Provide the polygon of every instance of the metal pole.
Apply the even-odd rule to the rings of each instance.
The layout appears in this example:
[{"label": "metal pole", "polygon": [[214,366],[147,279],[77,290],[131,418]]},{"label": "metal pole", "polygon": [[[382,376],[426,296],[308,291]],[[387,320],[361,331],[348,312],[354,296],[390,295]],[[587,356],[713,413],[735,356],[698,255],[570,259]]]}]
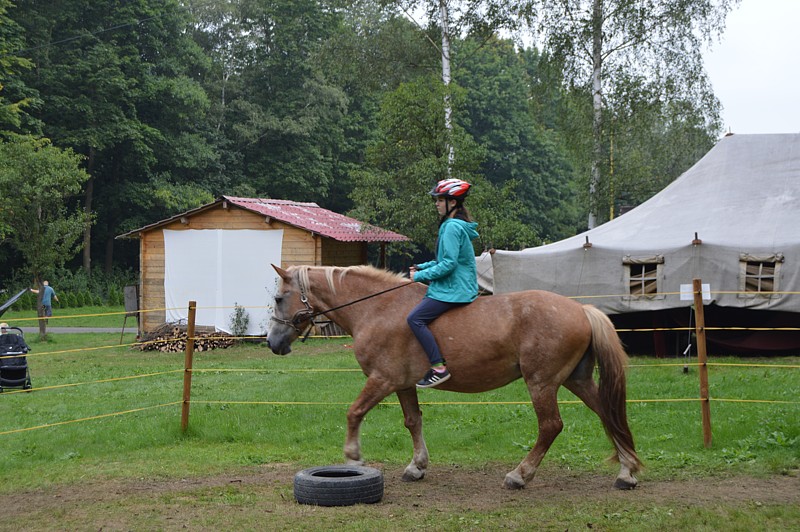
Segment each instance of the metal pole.
[{"label": "metal pole", "polygon": [[704,314],[704,308],[702,294],[702,283],[700,279],[694,279],[693,284],[694,302],[696,319],[695,321],[700,383],[700,392],[704,446],[709,449],[712,445],[712,431],[711,427],[709,393],[708,374],[706,343],[706,336]]},{"label": "metal pole", "polygon": [[185,365],[182,408],[181,423],[181,429],[184,433],[188,428],[191,385],[194,344],[196,309],[196,301],[190,301],[189,304],[187,334],[187,338],[185,352]]}]

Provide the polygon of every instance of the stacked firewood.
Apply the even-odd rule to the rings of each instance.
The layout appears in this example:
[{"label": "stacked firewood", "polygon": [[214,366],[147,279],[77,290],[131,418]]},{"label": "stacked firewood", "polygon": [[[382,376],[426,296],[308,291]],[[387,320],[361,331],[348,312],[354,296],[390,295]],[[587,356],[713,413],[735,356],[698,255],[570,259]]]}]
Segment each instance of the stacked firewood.
[{"label": "stacked firewood", "polygon": [[[141,351],[181,352],[185,351],[188,335],[185,326],[170,324],[164,324],[155,331],[145,334],[137,346]],[[235,344],[235,339],[225,332],[195,332],[194,350],[199,352],[222,348],[227,348]]]}]

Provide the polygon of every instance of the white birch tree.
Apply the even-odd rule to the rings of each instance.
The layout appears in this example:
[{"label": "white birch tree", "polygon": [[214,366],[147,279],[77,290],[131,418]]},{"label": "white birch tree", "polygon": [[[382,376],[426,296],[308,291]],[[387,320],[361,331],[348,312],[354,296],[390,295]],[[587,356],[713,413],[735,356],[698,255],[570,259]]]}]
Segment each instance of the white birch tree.
[{"label": "white birch tree", "polygon": [[741,0],[531,0],[511,7],[518,12],[528,13],[537,38],[562,65],[565,85],[590,87],[592,103],[592,140],[591,169],[588,183],[589,201],[588,228],[596,227],[598,207],[597,196],[604,160],[604,111],[608,89],[625,76],[616,73],[640,75],[660,80],[662,89],[660,97],[666,100],[681,99],[703,102],[712,115],[718,106],[705,73],[702,60],[703,47],[709,45],[722,33],[727,15]]},{"label": "white birch tree", "polygon": [[[469,35],[488,35],[502,29],[513,31],[518,28],[522,19],[517,10],[518,6],[495,0],[400,0],[392,3],[422,28],[426,27],[437,26],[440,32],[441,77],[445,88],[443,104],[445,121],[444,126],[448,135],[448,177],[455,162],[455,149],[452,141],[453,123],[451,97],[448,89],[451,82],[451,38]],[[429,37],[431,43],[437,46],[433,39]]]}]

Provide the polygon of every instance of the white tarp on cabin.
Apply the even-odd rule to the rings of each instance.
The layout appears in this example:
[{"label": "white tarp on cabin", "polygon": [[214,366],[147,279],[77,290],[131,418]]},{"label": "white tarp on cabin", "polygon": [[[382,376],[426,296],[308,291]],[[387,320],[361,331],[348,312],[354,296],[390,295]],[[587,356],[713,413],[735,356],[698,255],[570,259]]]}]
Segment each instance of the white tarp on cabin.
[{"label": "white tarp on cabin", "polygon": [[217,330],[231,333],[231,318],[236,305],[244,307],[249,319],[247,335],[265,335],[271,315],[271,306],[275,293],[277,275],[270,264],[281,264],[282,230],[263,231],[251,230],[164,230],[165,254],[165,282],[166,321],[186,323],[188,318],[188,301],[197,302],[196,326],[213,326]]}]

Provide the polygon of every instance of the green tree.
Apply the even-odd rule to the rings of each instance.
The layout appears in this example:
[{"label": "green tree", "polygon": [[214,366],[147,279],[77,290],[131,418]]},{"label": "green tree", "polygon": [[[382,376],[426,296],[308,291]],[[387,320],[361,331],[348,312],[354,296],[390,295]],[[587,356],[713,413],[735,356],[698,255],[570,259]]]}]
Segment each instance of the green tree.
[{"label": "green tree", "polygon": [[[80,237],[86,224],[90,222],[89,218],[77,205],[77,196],[89,176],[81,167],[81,157],[68,150],[62,150],[53,146],[48,140],[28,137],[14,137],[0,143],[0,160],[4,161],[0,168],[0,203],[6,207],[0,212],[0,227],[6,227],[1,235],[4,243],[18,250],[37,287],[45,276],[53,272],[76,254],[80,247]],[[40,336],[46,336],[46,320],[39,320]],[[13,199],[8,192],[13,190]]]},{"label": "green tree", "polygon": [[28,59],[19,55],[19,51],[23,48],[24,40],[22,36],[23,30],[8,14],[8,10],[14,7],[10,0],[0,0],[0,134],[7,132],[25,132],[24,121],[29,118],[25,110],[35,103],[35,95],[21,82],[20,73],[31,68],[32,64]]},{"label": "green tree", "polygon": [[381,100],[386,93],[393,91],[401,84],[435,72],[438,58],[435,50],[426,39],[424,34],[406,16],[399,16],[380,7],[375,1],[352,2],[343,13],[343,23],[311,57],[316,67],[330,83],[340,87],[346,97],[347,107],[340,121],[343,142],[334,168],[333,181],[329,196],[323,200],[325,206],[339,212],[346,212],[354,206],[350,197],[354,186],[352,174],[361,170],[365,164],[368,146],[377,142],[379,133],[378,118]]},{"label": "green tree", "polygon": [[[664,99],[658,81],[648,79],[643,76],[620,73],[611,93],[605,96],[603,143],[599,167],[601,171],[595,194],[598,220],[603,221],[614,217],[623,209],[638,205],[659,191],[700,159],[716,142],[716,126],[710,126],[696,99]],[[577,192],[581,205],[589,204],[585,176],[590,175],[593,160],[592,117],[592,103],[589,89],[579,85],[563,86],[559,67],[546,54],[539,63],[538,80],[533,89],[534,112],[540,120],[556,131],[567,151],[576,176]],[[586,228],[585,221],[576,228]]]},{"label": "green tree", "polygon": [[490,37],[500,29],[515,29],[518,25],[518,16],[513,7],[509,8],[508,3],[491,0],[469,0],[465,1],[449,0],[391,0],[387,2],[413,19],[424,13],[427,19],[428,28],[438,34],[436,38],[429,36],[429,42],[438,49],[442,82],[445,88],[442,97],[443,115],[445,130],[449,138],[447,146],[448,156],[448,167],[451,172],[455,162],[455,153],[454,124],[452,95],[449,90],[452,77],[453,41],[471,35],[475,37]]},{"label": "green tree", "polygon": [[265,196],[317,201],[327,197],[335,179],[344,141],[343,118],[347,110],[347,99],[341,88],[328,82],[312,59],[329,37],[337,32],[343,18],[336,6],[314,0],[272,3],[255,0],[245,0],[239,3],[223,7],[196,8],[195,37],[215,60],[214,67],[207,81],[213,104],[212,114],[231,155],[228,160],[239,168],[232,170],[243,180],[235,185]]},{"label": "green tree", "polygon": [[[175,0],[77,1],[46,3],[21,0],[13,18],[25,28],[34,69],[24,80],[38,90],[44,103],[36,115],[44,124],[44,133],[58,146],[71,148],[84,156],[84,165],[90,176],[83,188],[83,206],[86,214],[96,215],[99,223],[85,228],[83,247],[83,268],[90,273],[93,253],[93,232],[105,243],[107,268],[112,262],[114,236],[131,227],[131,220],[142,214],[158,219],[169,215],[157,199],[159,193],[177,189],[193,191],[187,196],[195,198],[204,187],[202,180],[196,179],[216,164],[217,153],[209,144],[209,135],[204,116],[209,105],[205,93],[194,77],[207,68],[207,60],[186,31],[189,15]],[[136,205],[135,200],[145,196],[152,199]]]},{"label": "green tree", "polygon": [[522,11],[536,14],[534,25],[549,52],[560,67],[567,86],[580,86],[589,91],[592,106],[590,172],[587,180],[589,205],[588,226],[593,228],[597,224],[599,203],[598,196],[610,139],[604,117],[604,109],[614,105],[609,99],[618,80],[625,80],[638,74],[657,82],[659,96],[665,101],[692,101],[696,110],[702,114],[706,128],[713,131],[718,128],[718,103],[714,97],[702,66],[701,47],[723,31],[726,14],[741,0],[687,0],[672,2],[653,0],[634,2],[627,0],[531,0],[517,3]]},{"label": "green tree", "polygon": [[497,188],[480,175],[479,169],[486,153],[459,124],[455,123],[451,138],[444,126],[442,100],[443,91],[450,90],[455,110],[461,109],[464,91],[453,84],[448,90],[434,75],[401,85],[386,97],[381,108],[379,140],[368,150],[368,167],[354,175],[355,183],[353,197],[356,207],[351,214],[360,219],[400,232],[413,240],[405,246],[393,248],[390,262],[396,267],[404,267],[403,261],[434,249],[438,220],[427,193],[437,181],[448,176],[448,139],[452,138],[459,154],[451,173],[474,184],[470,197],[469,208],[480,224],[481,242],[476,243],[476,253],[490,246],[519,248],[535,241],[536,235],[531,228],[520,222],[520,203],[515,195],[515,181]]},{"label": "green tree", "polygon": [[[641,76],[628,76],[617,80],[605,114],[603,165],[608,171],[601,173],[595,195],[602,212],[604,206],[609,217],[614,217],[619,208],[638,205],[657,193],[701,158],[716,143],[716,136],[705,120],[695,101],[677,98],[662,100],[659,83],[648,80]],[[600,219],[606,218],[601,211]]]},{"label": "green tree", "polygon": [[516,183],[516,192],[521,222],[530,227],[545,241],[551,241],[573,235],[577,219],[572,181],[574,173],[558,137],[539,123],[529,103],[532,98],[532,88],[537,83],[538,55],[525,50],[518,50],[512,41],[491,38],[483,41],[468,39],[458,44],[459,60],[455,74],[467,92],[463,111],[468,119],[465,127],[478,144],[486,150],[486,157],[481,167],[481,173],[494,184],[501,186],[512,181]]}]

